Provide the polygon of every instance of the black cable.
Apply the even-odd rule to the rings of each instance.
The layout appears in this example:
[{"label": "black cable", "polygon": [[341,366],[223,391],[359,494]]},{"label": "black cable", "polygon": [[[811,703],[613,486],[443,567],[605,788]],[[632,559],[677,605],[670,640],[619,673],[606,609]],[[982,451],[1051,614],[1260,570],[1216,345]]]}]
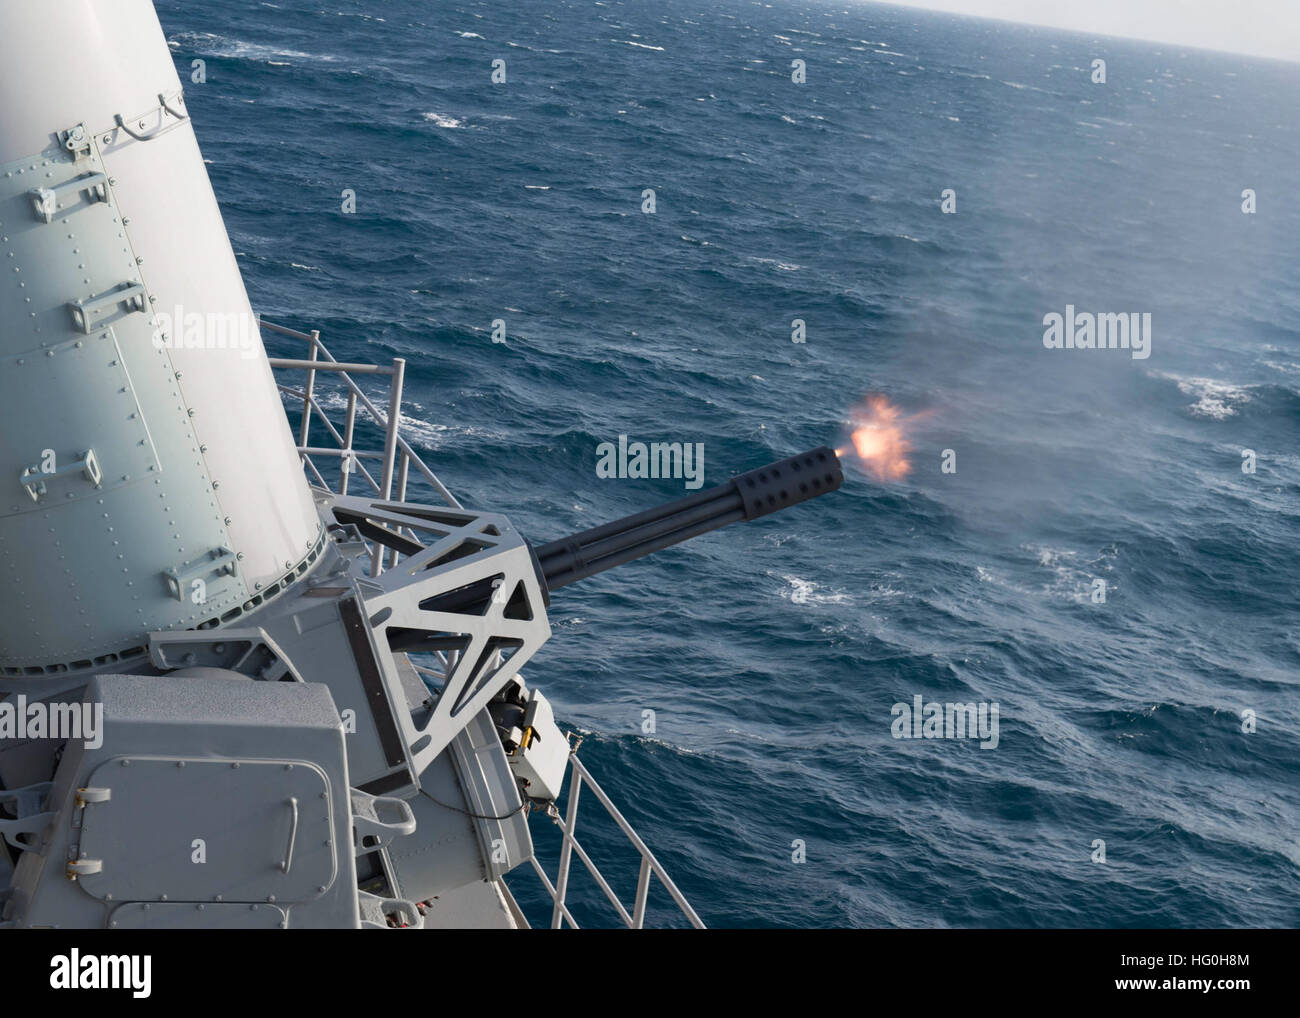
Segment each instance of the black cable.
[{"label": "black cable", "polygon": [[509,819],[515,815],[528,809],[529,805],[528,800],[522,798],[520,806],[501,816],[493,816],[481,814],[442,802],[423,789],[422,793],[436,804],[446,809],[454,811],[471,818],[496,821],[501,821]]}]

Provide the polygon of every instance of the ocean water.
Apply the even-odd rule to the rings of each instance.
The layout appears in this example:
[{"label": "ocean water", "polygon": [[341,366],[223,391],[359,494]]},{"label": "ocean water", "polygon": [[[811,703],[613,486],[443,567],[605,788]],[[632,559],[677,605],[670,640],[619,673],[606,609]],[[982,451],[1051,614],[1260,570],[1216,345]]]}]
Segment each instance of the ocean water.
[{"label": "ocean water", "polygon": [[[852,465],[843,491],[774,517],[716,533],[555,593],[552,639],[525,671],[584,741],[581,755],[710,926],[1141,927],[1296,926],[1300,921],[1300,552],[1300,66],[843,1],[451,2],[160,0],[159,12],[184,80],[203,59],[207,81],[187,85],[187,101],[255,308],[272,321],[319,330],[339,359],[407,357],[409,437],[466,505],[501,510],[539,542],[682,495],[682,481],[597,478],[596,445],[617,439],[704,442],[707,483],[821,443],[842,444],[850,412],[866,393],[884,393],[911,416],[912,474],[884,484]],[[1080,311],[1152,313],[1152,354],[1044,348],[1044,314]],[[1000,741],[894,739],[892,705],[924,701],[998,703]],[[586,802],[578,832],[627,901],[635,888],[636,859]],[[581,922],[609,923],[602,895],[578,868],[570,892]],[[511,883],[533,917],[545,920],[544,902],[524,872]],[[660,888],[652,896],[651,921],[682,924]],[[555,829],[534,818],[540,855],[554,866]],[[271,337],[272,353],[299,356],[302,348]],[[791,343],[792,319],[807,322],[807,343]],[[1089,80],[1093,58],[1107,61],[1106,83]],[[356,214],[340,213],[342,190],[356,192]],[[1243,189],[1256,191],[1257,214],[1242,214]],[[790,81],[794,59],[807,61],[807,83]],[[957,213],[939,210],[945,188],[956,191]],[[490,82],[493,59],[505,60],[506,83]]]}]

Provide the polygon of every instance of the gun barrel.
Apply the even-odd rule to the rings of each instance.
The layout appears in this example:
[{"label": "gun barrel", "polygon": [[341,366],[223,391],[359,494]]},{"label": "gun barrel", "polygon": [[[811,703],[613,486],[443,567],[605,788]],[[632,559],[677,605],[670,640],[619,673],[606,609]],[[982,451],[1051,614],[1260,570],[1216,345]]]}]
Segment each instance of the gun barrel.
[{"label": "gun barrel", "polygon": [[732,477],[729,481],[625,518],[534,548],[538,570],[551,590],[735,522],[752,520],[838,489],[843,481],[842,467],[834,450],[823,446]]}]

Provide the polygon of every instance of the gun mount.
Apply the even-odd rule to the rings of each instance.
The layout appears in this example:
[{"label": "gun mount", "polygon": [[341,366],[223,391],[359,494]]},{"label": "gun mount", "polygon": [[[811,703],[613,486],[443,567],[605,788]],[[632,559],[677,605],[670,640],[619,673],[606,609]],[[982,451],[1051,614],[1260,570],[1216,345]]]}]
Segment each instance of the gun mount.
[{"label": "gun mount", "polygon": [[[693,926],[704,924],[583,766],[542,691],[526,687],[520,670],[549,638],[549,591],[733,522],[754,519],[840,487],[837,454],[821,447],[613,523],[534,547],[500,514],[465,509],[401,436],[404,359],[383,366],[337,362],[313,331],[308,335],[254,317],[205,167],[170,49],[150,0],[81,1],[8,10],[0,43],[0,93],[9,97],[0,136],[0,210],[13,269],[28,281],[0,291],[0,475],[8,471],[10,497],[0,505],[8,611],[0,614],[0,928],[399,928],[529,925],[503,878],[530,863],[554,902],[550,925],[578,925],[566,904],[569,858],[589,859],[573,834],[580,788],[589,787],[642,855],[637,902],[626,910],[592,868],[625,925],[642,926],[651,878],[661,882]],[[568,779],[564,856],[553,885],[538,862],[526,814],[539,807],[552,814]],[[263,333],[310,344],[308,360],[266,358]],[[344,425],[331,423],[316,387],[332,378],[343,386]],[[355,447],[357,416],[384,434],[383,453]],[[351,375],[390,381],[383,413]],[[407,501],[412,471],[440,496],[442,505]],[[302,389],[276,382],[272,368],[307,372]],[[333,456],[340,471],[335,491],[316,465]],[[78,53],[76,74],[66,74],[51,54]],[[281,396],[303,411],[291,427]]]}]

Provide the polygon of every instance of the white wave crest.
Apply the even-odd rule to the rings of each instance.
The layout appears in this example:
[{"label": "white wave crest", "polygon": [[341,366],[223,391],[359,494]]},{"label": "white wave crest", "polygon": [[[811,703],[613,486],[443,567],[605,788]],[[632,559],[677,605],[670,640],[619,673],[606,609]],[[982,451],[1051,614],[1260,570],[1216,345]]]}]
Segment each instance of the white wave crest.
[{"label": "white wave crest", "polygon": [[426,112],[422,114],[424,120],[434,123],[437,127],[449,129],[456,129],[464,126],[464,121],[459,119],[435,112]]},{"label": "white wave crest", "polygon": [[794,604],[838,604],[851,603],[851,597],[844,592],[824,593],[819,592],[821,585],[809,580],[805,580],[794,576],[784,575],[780,577],[790,585],[790,589],[781,592],[781,596],[789,600]]},{"label": "white wave crest", "polygon": [[1196,400],[1187,408],[1192,415],[1215,420],[1223,420],[1236,415],[1241,406],[1250,401],[1249,387],[1211,378],[1182,376],[1170,373],[1155,373],[1160,377],[1173,381],[1177,386],[1180,392]]}]

